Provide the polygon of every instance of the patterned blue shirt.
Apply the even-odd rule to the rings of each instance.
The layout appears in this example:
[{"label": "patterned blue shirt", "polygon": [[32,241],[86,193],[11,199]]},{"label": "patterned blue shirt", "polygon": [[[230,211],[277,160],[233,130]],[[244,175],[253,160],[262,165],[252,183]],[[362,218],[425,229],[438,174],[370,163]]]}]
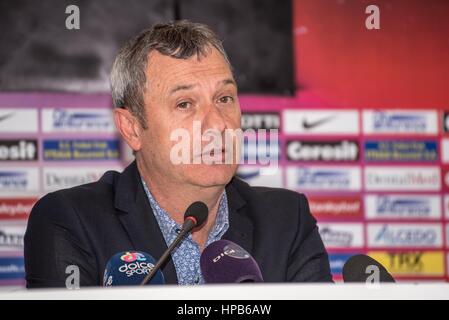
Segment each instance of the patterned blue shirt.
[{"label": "patterned blue shirt", "polygon": [[[205,283],[200,270],[200,258],[201,254],[199,245],[193,239],[191,234],[181,242],[174,250],[171,255],[176,271],[178,279],[178,284],[184,285],[201,284]],[[166,242],[167,246],[173,242],[182,226],[174,221],[167,213],[164,209],[162,209],[153,197],[146,184],[142,179],[143,186],[148,198],[155,217]],[[215,224],[208,236],[206,246],[213,242],[220,240],[229,227],[229,215],[227,197],[226,192],[224,191],[219,203]]]}]

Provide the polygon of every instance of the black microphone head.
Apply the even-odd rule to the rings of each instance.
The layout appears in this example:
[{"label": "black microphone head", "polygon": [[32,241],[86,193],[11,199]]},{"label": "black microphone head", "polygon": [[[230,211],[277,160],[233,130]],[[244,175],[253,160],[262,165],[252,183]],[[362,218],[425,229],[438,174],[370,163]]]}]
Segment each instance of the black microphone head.
[{"label": "black microphone head", "polygon": [[379,282],[395,282],[394,278],[391,276],[384,266],[374,259],[366,255],[359,254],[349,258],[343,267],[343,276],[344,282],[366,282],[367,278],[371,276],[373,271],[373,267],[378,267],[375,269],[379,271]]},{"label": "black microphone head", "polygon": [[208,208],[203,202],[199,201],[192,203],[187,209],[184,216],[184,220],[185,220],[190,217],[195,219],[196,223],[195,225],[198,226],[202,225],[206,220],[208,216]]},{"label": "black microphone head", "polygon": [[254,282],[263,282],[263,278],[259,266],[251,255],[237,244],[227,240],[219,240],[208,245],[204,250],[201,256],[200,261],[201,272],[206,283],[231,283]]}]

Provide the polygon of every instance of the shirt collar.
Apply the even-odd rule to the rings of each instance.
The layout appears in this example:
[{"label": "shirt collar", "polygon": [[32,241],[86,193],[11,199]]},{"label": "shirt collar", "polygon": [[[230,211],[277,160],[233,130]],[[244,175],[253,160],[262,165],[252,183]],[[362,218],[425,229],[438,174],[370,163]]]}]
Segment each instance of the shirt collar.
[{"label": "shirt collar", "polygon": [[[145,192],[146,193],[153,211],[154,215],[158,222],[160,228],[167,243],[172,241],[170,240],[175,237],[182,226],[174,221],[163,208],[160,207],[160,206],[151,193],[143,179],[141,179]],[[228,229],[229,225],[229,211],[226,191],[223,191],[219,204],[216,218],[214,226],[210,232],[206,244],[206,246],[211,243],[220,239]]]}]

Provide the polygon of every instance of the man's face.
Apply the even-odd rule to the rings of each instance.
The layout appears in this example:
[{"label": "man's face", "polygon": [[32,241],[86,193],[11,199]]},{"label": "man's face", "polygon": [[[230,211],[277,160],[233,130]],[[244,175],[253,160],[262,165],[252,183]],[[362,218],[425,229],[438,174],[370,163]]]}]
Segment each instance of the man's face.
[{"label": "man's face", "polygon": [[[162,55],[156,51],[150,52],[148,65],[146,70],[147,84],[144,98],[146,109],[146,117],[148,128],[142,132],[140,156],[149,170],[157,170],[172,182],[207,187],[227,184],[234,174],[237,168],[235,157],[232,164],[206,164],[201,160],[204,154],[197,154],[198,148],[194,151],[193,146],[193,139],[197,139],[198,135],[194,136],[194,122],[202,127],[200,133],[212,130],[218,133],[224,148],[224,137],[225,129],[235,129],[240,128],[240,109],[237,94],[237,88],[229,66],[222,55],[213,47],[206,56],[193,56],[188,59],[177,59]],[[179,128],[189,133],[190,141],[188,145],[189,155],[189,164],[174,164],[170,156],[173,146],[179,143],[180,139],[172,141],[170,137],[173,132],[179,132]],[[204,152],[204,147],[210,142],[199,140],[200,151]],[[219,154],[212,154],[216,158],[224,160]],[[192,164],[200,161],[200,164]],[[234,152],[236,147],[234,143]]]}]

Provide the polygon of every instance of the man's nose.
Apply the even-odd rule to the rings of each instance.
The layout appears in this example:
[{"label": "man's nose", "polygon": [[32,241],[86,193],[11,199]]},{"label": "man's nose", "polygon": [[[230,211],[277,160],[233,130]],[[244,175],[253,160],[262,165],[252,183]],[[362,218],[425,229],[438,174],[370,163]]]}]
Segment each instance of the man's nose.
[{"label": "man's nose", "polygon": [[226,124],[225,119],[217,106],[211,104],[208,108],[205,115],[203,119],[203,130],[216,130],[221,133],[225,131],[226,127]]}]

